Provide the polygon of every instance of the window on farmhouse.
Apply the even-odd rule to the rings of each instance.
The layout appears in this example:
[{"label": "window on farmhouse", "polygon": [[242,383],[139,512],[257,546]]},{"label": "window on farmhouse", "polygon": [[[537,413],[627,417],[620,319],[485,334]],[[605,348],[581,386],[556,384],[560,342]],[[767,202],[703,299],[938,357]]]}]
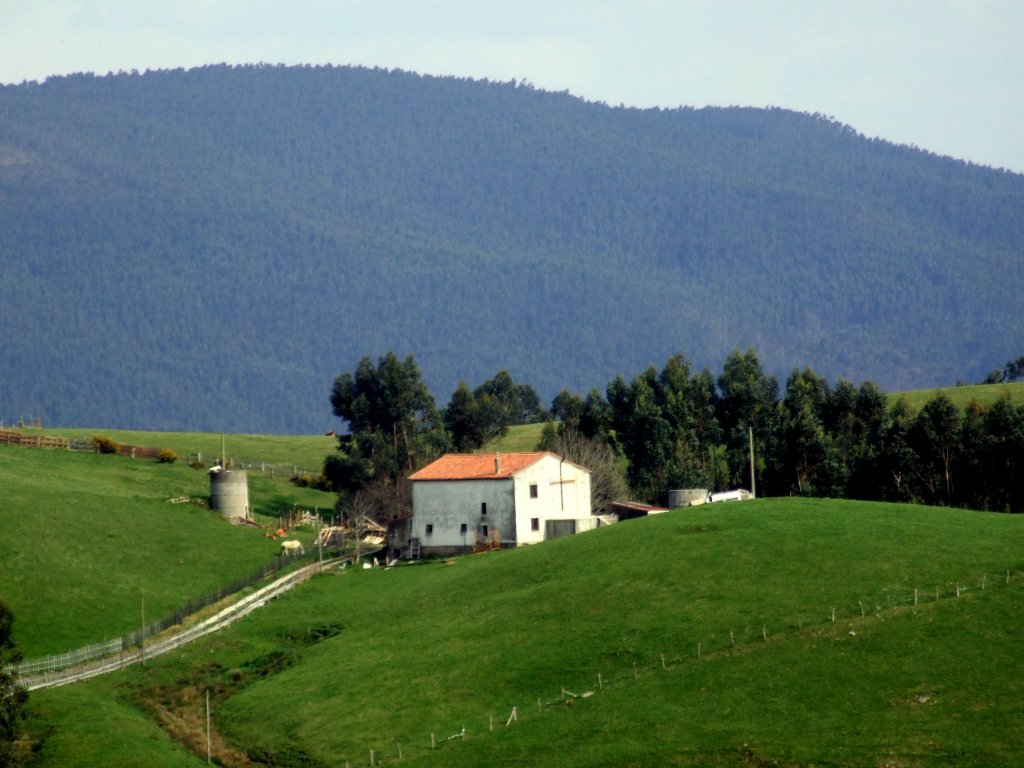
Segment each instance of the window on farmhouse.
[{"label": "window on farmhouse", "polygon": [[426,524],[425,534],[428,536],[432,534],[433,528],[433,524]]},{"label": "window on farmhouse", "polygon": [[539,531],[539,518],[531,518],[531,531]]},{"label": "window on farmhouse", "polygon": [[460,525],[460,534],[464,535],[467,533],[468,529],[468,524],[464,523]]},{"label": "window on farmhouse", "polygon": [[483,525],[482,527],[481,525],[481,535],[485,537],[489,536],[488,535],[488,527],[487,525]]},{"label": "window on farmhouse", "polygon": [[486,502],[481,502],[481,513],[482,517],[487,515],[487,506]]},{"label": "window on farmhouse", "polygon": [[535,484],[531,484],[529,488],[530,498],[538,498],[538,486]]}]

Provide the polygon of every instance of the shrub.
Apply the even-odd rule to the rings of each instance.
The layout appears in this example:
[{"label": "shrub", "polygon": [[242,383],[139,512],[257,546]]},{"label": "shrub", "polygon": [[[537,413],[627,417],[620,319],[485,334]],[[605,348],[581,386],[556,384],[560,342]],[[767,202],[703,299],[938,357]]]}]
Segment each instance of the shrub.
[{"label": "shrub", "polygon": [[106,454],[117,454],[120,445],[115,441],[103,435],[95,435],[92,439],[93,448],[97,453]]},{"label": "shrub", "polygon": [[303,473],[292,478],[292,482],[299,487],[305,487],[323,491],[329,491],[333,490],[330,482],[323,473],[314,476],[308,473]]},{"label": "shrub", "polygon": [[167,448],[162,448],[157,453],[157,462],[172,464],[176,462],[178,457],[176,453],[172,450]]}]

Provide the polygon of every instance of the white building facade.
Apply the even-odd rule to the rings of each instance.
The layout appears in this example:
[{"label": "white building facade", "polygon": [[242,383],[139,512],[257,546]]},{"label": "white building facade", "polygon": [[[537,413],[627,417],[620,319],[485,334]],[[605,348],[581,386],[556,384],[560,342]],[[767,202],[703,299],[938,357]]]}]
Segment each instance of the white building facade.
[{"label": "white building facade", "polygon": [[448,454],[410,476],[412,484],[413,516],[410,535],[424,554],[443,554],[469,551],[487,544],[509,547],[531,544],[596,528],[600,522],[591,512],[589,471],[550,452],[487,454]]}]

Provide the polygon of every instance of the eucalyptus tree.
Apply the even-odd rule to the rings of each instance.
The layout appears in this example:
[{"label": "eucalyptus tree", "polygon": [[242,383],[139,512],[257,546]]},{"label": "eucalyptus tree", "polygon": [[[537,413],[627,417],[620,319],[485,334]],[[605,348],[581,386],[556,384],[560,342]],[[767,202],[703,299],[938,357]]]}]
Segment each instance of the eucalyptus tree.
[{"label": "eucalyptus tree", "polygon": [[350,491],[378,486],[380,505],[393,515],[408,512],[409,502],[405,478],[426,461],[432,460],[447,447],[448,439],[433,399],[412,356],[401,360],[391,351],[374,362],[370,357],[363,357],[354,372],[341,374],[335,379],[330,398],[334,414],[347,422],[348,432],[338,437],[338,455],[325,463],[325,473],[337,487]]}]

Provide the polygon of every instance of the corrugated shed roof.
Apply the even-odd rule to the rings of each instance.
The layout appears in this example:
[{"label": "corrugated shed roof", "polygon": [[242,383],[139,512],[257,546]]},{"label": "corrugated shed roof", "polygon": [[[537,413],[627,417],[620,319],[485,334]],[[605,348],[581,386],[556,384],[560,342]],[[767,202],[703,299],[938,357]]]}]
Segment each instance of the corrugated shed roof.
[{"label": "corrugated shed roof", "polygon": [[667,512],[671,511],[668,508],[636,502],[628,501],[614,501],[609,504],[614,507],[619,507],[649,514],[654,513],[654,514]]},{"label": "corrugated shed roof", "polygon": [[529,453],[510,453],[446,454],[432,463],[409,476],[410,481],[433,480],[508,479],[548,455],[558,459],[559,457],[549,452],[531,452]]}]

